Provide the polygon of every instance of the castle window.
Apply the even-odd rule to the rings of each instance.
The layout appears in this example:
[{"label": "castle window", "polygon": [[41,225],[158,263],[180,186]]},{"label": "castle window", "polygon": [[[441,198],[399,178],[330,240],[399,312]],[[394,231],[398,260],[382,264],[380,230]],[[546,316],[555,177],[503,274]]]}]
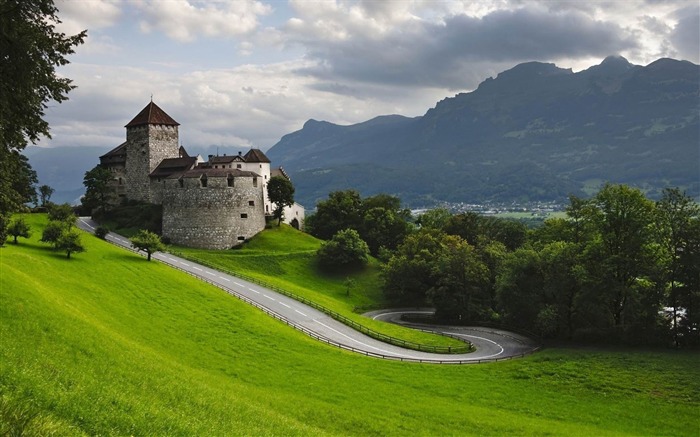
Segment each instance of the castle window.
[{"label": "castle window", "polygon": [[241,169],[242,167],[242,165],[241,164],[237,164],[237,169]]},{"label": "castle window", "polygon": [[227,180],[227,186],[229,187],[233,187],[234,185],[234,177],[232,175],[228,175]]},{"label": "castle window", "polygon": [[118,180],[118,185],[122,185],[123,182],[121,176]]},{"label": "castle window", "polygon": [[203,187],[207,187],[207,177],[205,173],[200,179],[200,186]]},{"label": "castle window", "polygon": [[184,186],[184,182],[183,178],[179,178],[178,181],[180,188],[183,188]]},{"label": "castle window", "polygon": [[239,215],[241,216],[240,217],[243,219],[248,218],[248,214],[247,213],[243,213]]},{"label": "castle window", "polygon": [[257,187],[257,179],[255,176],[253,179],[253,187]]},{"label": "castle window", "polygon": [[255,204],[254,200],[251,200],[248,202],[249,206],[255,206]]},{"label": "castle window", "polygon": [[238,241],[245,241],[245,237],[244,236],[240,236],[236,239],[238,239]]}]

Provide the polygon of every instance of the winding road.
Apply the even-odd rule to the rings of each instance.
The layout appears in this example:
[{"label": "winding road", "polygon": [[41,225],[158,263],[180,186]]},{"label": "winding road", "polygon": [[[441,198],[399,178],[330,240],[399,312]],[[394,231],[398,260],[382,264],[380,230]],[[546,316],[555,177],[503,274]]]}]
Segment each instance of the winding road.
[{"label": "winding road", "polygon": [[[312,337],[334,346],[370,356],[395,360],[450,364],[461,364],[487,362],[520,357],[537,350],[539,346],[527,337],[505,331],[482,327],[458,327],[409,324],[401,321],[401,314],[416,310],[392,310],[376,311],[365,315],[374,319],[397,323],[430,331],[446,333],[472,342],[477,347],[475,352],[464,354],[440,354],[410,350],[379,341],[365,335],[339,322],[322,312],[286,296],[261,286],[167,253],[158,252],[152,255],[153,258],[214,285]],[[106,237],[107,241],[133,251],[130,241],[126,238],[111,232]],[[78,227],[93,234],[98,225],[88,217],[79,217]]]}]

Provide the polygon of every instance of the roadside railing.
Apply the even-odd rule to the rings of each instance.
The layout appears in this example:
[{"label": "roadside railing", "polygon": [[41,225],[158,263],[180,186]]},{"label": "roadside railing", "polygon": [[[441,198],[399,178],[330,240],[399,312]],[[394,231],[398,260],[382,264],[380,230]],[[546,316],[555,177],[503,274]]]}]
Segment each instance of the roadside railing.
[{"label": "roadside railing", "polygon": [[463,354],[471,352],[475,350],[471,342],[457,336],[444,333],[440,333],[428,330],[418,329],[423,332],[456,339],[464,343],[464,346],[446,346],[428,345],[396,338],[372,329],[360,323],[304,297],[290,292],[289,291],[249,275],[229,269],[224,269],[204,260],[173,251],[172,254],[213,269],[221,271],[244,280],[270,289],[276,292],[298,301],[313,308],[350,327],[374,339],[390,344],[418,351],[445,354]]}]

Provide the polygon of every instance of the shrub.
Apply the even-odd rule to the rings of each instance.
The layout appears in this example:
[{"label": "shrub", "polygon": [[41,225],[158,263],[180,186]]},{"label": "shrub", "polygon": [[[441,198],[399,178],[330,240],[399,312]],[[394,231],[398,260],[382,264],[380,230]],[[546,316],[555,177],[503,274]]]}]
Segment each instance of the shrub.
[{"label": "shrub", "polygon": [[368,262],[369,249],[367,243],[361,239],[357,231],[353,229],[346,229],[338,232],[318,250],[317,255],[320,266],[325,269],[330,270],[338,270],[353,267],[362,267]]},{"label": "shrub", "polygon": [[109,232],[110,232],[108,228],[104,226],[100,226],[96,228],[95,232],[95,236],[104,240]]}]

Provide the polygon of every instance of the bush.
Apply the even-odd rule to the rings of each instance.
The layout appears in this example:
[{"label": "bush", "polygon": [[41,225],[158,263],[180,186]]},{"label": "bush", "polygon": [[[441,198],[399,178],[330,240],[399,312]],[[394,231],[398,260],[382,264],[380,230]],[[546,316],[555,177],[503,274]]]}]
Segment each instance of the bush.
[{"label": "bush", "polygon": [[109,232],[110,232],[108,228],[104,226],[100,226],[96,228],[95,232],[95,236],[97,236],[99,238],[104,240]]},{"label": "bush", "polygon": [[346,268],[360,267],[365,266],[368,260],[369,250],[367,243],[361,239],[357,231],[353,229],[346,229],[338,232],[333,236],[331,240],[323,244],[317,253],[318,260],[321,267],[327,270],[340,270]]}]

